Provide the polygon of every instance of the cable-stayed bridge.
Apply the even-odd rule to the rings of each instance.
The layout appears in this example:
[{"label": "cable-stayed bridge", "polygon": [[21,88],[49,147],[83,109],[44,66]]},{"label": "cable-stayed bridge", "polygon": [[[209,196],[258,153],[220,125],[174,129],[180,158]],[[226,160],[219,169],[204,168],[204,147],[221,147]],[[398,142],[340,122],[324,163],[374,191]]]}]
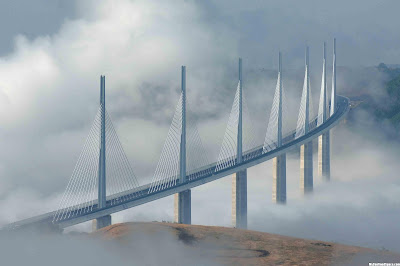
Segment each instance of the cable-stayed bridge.
[{"label": "cable-stayed bridge", "polygon": [[111,214],[168,196],[175,195],[175,222],[191,224],[191,188],[210,182],[229,175],[233,174],[232,189],[232,225],[239,228],[247,228],[247,168],[273,159],[273,200],[277,203],[286,204],[286,152],[300,147],[300,185],[305,194],[313,191],[313,139],[318,138],[318,173],[326,180],[330,180],[330,146],[329,131],[343,119],[349,110],[349,100],[342,96],[336,95],[336,45],[334,40],[332,87],[330,101],[327,96],[326,65],[326,47],[324,42],[322,77],[318,115],[312,116],[312,109],[309,70],[308,49],[306,49],[304,82],[296,128],[291,131],[287,123],[288,117],[287,104],[283,82],[282,62],[280,52],[278,75],[273,101],[264,142],[259,144],[252,138],[253,132],[243,87],[242,60],[239,58],[239,76],[235,96],[218,158],[216,162],[209,162],[194,120],[188,119],[188,111],[186,104],[186,67],[182,66],[181,93],[167,137],[152,182],[143,185],[139,184],[121,144],[106,108],[105,95],[105,76],[100,77],[100,102],[99,109],[58,209],[54,211],[7,225],[4,229],[10,229],[49,226],[55,228],[63,228],[94,219],[94,228],[100,228],[111,224]]}]

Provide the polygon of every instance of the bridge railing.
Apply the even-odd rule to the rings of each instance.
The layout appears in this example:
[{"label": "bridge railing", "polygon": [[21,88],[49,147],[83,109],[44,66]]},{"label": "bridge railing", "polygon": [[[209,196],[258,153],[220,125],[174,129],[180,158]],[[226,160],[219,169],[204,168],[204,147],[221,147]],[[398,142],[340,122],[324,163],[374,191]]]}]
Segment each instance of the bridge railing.
[{"label": "bridge railing", "polygon": [[[51,223],[54,215],[55,211],[40,215],[23,220],[12,223],[1,228],[3,229],[9,230],[24,226],[30,226],[34,224],[43,223]],[[133,201],[139,200],[149,196],[147,193],[149,188],[150,184],[146,184],[136,189],[133,189],[116,194],[107,196],[107,204],[108,203],[113,199],[117,197],[121,197],[121,201],[114,205],[120,205],[128,203],[122,200],[122,196],[130,194],[138,195]],[[335,110],[339,110],[343,109],[340,113],[336,112],[325,121],[324,123],[317,127],[315,126],[311,129],[330,127],[333,122],[330,120],[335,120],[337,116],[347,112],[349,108],[348,103],[348,99],[344,97],[338,97],[337,106],[339,107]],[[216,163],[212,163],[197,169],[201,172],[204,171],[202,177],[210,176],[215,174],[215,169]],[[259,146],[245,152],[244,154],[246,155],[257,152],[262,149],[262,145]],[[92,210],[88,213],[84,213],[85,216],[99,211],[97,207],[97,200],[94,205]],[[294,132],[292,132],[286,135],[288,139],[284,146],[289,145],[290,139],[294,140],[293,136]],[[75,211],[85,205],[84,203],[70,207],[70,209]],[[187,174],[191,175],[196,173],[196,170],[192,170]],[[74,216],[71,214],[67,220],[74,220]],[[307,138],[307,136],[302,136],[296,140],[300,140]],[[182,184],[178,184],[177,187],[191,182],[189,181]],[[228,171],[229,168],[223,169],[220,172]],[[346,103],[346,107],[344,110],[341,106]],[[157,192],[152,194],[162,193],[162,190]],[[107,206],[107,208],[112,207],[109,203]],[[72,225],[77,223],[69,223],[68,226]],[[309,124],[315,123],[315,118],[314,120]],[[61,221],[57,221],[56,223],[63,222],[66,220]],[[195,179],[200,178],[197,175]],[[173,188],[167,188],[170,189],[175,189]],[[292,135],[292,138],[289,136]],[[311,133],[312,131],[308,132]]]}]

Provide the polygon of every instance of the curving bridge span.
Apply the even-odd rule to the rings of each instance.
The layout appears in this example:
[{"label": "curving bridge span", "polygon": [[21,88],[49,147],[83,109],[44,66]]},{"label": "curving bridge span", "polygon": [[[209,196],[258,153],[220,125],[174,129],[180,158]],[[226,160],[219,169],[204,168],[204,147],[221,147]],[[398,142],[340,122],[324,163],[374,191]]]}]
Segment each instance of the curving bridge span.
[{"label": "curving bridge span", "polygon": [[286,153],[291,150],[301,148],[301,182],[305,193],[312,189],[312,141],[318,138],[320,168],[322,175],[329,179],[330,164],[329,151],[329,131],[344,119],[350,108],[349,99],[343,96],[336,95],[336,53],[334,48],[333,67],[332,93],[329,105],[326,90],[326,56],[324,43],[324,51],[323,72],[319,111],[318,116],[309,119],[309,97],[308,48],[306,52],[306,64],[305,79],[297,126],[296,130],[286,134],[282,134],[283,102],[283,90],[281,72],[281,56],[279,56],[279,63],[278,80],[266,139],[263,145],[255,146],[243,151],[242,140],[242,87],[241,58],[239,62],[239,82],[232,111],[235,145],[233,153],[225,152],[223,146],[218,161],[194,169],[186,170],[186,147],[186,97],[185,93],[186,81],[186,69],[182,66],[182,95],[177,107],[179,124],[178,137],[179,151],[176,170],[164,178],[155,178],[151,183],[122,190],[115,193],[106,193],[105,163],[106,159],[106,127],[108,119],[105,110],[105,78],[101,77],[101,93],[99,117],[99,152],[97,156],[96,180],[94,184],[98,193],[95,198],[64,207],[54,211],[7,225],[2,229],[35,228],[48,227],[60,229],[91,220],[95,220],[98,229],[111,223],[111,214],[175,194],[176,198],[175,210],[176,222],[190,223],[190,189],[232,174],[236,176],[233,194],[233,225],[242,228],[247,228],[247,174],[246,169],[274,158],[274,198],[277,203],[286,203]]}]

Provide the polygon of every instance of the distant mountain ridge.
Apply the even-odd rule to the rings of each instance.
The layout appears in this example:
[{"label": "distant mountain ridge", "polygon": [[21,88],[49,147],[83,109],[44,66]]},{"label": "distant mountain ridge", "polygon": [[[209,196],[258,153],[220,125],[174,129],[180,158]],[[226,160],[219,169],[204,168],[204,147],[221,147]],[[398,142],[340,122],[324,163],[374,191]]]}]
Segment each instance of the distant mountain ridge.
[{"label": "distant mountain ridge", "polygon": [[368,119],[372,121],[367,125],[380,126],[379,130],[384,131],[389,137],[400,138],[396,131],[400,128],[400,68],[387,67],[383,62],[376,67],[377,72],[384,74],[387,80],[382,87],[376,87],[373,91],[369,90],[359,90],[357,95],[350,95],[350,98],[353,103],[353,109],[350,113],[348,119],[351,125],[355,125],[356,126],[361,123],[365,126],[366,125],[365,121],[359,121],[360,117],[360,112],[366,112],[369,114]]}]

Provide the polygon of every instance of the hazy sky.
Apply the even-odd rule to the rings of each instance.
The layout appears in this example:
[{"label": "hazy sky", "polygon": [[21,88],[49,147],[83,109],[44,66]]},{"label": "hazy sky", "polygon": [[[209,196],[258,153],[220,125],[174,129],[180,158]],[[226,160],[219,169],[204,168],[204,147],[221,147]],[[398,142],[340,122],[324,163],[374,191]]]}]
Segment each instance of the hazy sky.
[{"label": "hazy sky", "polygon": [[1,34],[0,49],[0,54],[4,56],[12,52],[14,45],[14,39],[16,35],[23,35],[30,39],[33,39],[41,35],[46,35],[55,34],[66,19],[73,19],[77,14],[74,1],[62,0],[49,1],[43,0],[34,1],[20,0],[4,0],[2,3],[0,13],[0,30]]},{"label": "hazy sky", "polygon": [[[237,52],[242,56],[251,60],[254,64],[265,66],[271,65],[272,57],[277,50],[281,49],[291,58],[302,59],[305,44],[308,43],[313,48],[320,50],[320,41],[330,41],[334,35],[340,40],[338,44],[342,51],[342,57],[340,63],[344,65],[373,65],[380,62],[399,63],[399,49],[397,44],[400,38],[397,33],[399,23],[396,12],[400,5],[399,1],[393,0],[380,1],[370,0],[349,2],[344,0],[326,2],[314,0],[297,1],[291,0],[283,2],[269,1],[189,1],[172,1],[167,5],[171,8],[184,9],[185,6],[191,6],[195,14],[187,19],[193,20],[195,28],[203,26],[222,35],[230,33],[231,41],[238,46]],[[58,33],[62,25],[67,21],[83,19],[94,19],[92,12],[108,1],[79,1],[57,0],[53,1],[3,0],[0,13],[1,31],[0,53],[5,56],[13,51],[15,35],[23,35],[31,40],[39,36],[54,35]],[[182,16],[175,19],[177,24],[186,23]],[[152,1],[154,7],[163,7],[163,4]],[[114,6],[121,5],[120,1],[115,1]],[[174,31],[180,30],[175,27]],[[379,46],[380,50],[374,49]],[[168,27],[174,25],[164,25]]]},{"label": "hazy sky", "polygon": [[[328,64],[331,65],[332,39],[337,38],[338,66],[376,65],[381,62],[396,64],[400,62],[400,42],[398,13],[400,2],[396,0],[378,1],[245,1],[134,1],[122,0],[94,1],[3,1],[0,13],[0,148],[0,225],[55,208],[71,174],[98,107],[100,74],[106,74],[107,109],[113,120],[125,150],[141,182],[148,182],[155,169],[179,95],[180,66],[184,64],[188,66],[188,96],[191,108],[199,118],[200,131],[212,158],[217,155],[233,99],[237,76],[237,57],[243,57],[245,72],[245,88],[260,137],[264,135],[275,83],[275,73],[266,69],[277,69],[277,51],[282,50],[284,57],[284,71],[292,69],[285,77],[284,84],[289,97],[295,102],[301,91],[305,44],[310,45],[311,53],[312,88],[318,100],[321,68],[322,42],[328,41]],[[301,236],[349,242],[363,234],[352,234],[351,226],[359,221],[361,217],[380,230],[353,244],[363,244],[384,234],[378,245],[389,245],[394,248],[397,243],[390,237],[389,230],[399,231],[393,224],[382,224],[375,220],[382,208],[390,213],[399,201],[393,198],[388,199],[389,204],[370,207],[371,216],[355,216],[358,205],[351,205],[355,200],[368,206],[376,197],[364,198],[361,191],[354,201],[340,201],[337,209],[327,200],[323,202],[331,208],[319,205],[309,210],[309,201],[296,197],[301,202],[280,212],[270,201],[271,185],[271,167],[269,163],[257,168],[253,174],[261,180],[252,187],[264,187],[266,197],[252,201],[249,212],[266,203],[262,218],[268,224],[268,212],[287,220],[287,231],[273,226],[262,227],[250,213],[248,224],[254,228]],[[395,182],[392,174],[399,169],[388,168],[389,173],[377,171],[366,183],[353,179],[355,172],[348,162],[352,160],[351,155],[347,161],[333,159],[333,179],[339,180],[332,187],[324,186],[322,190],[333,197],[332,193],[338,193],[341,200],[355,191],[346,189],[355,182],[380,199],[386,187],[378,192],[375,185],[377,176],[385,175],[389,184]],[[205,188],[194,190],[193,202],[198,203],[193,215],[193,223],[230,225],[230,177],[206,187],[215,199],[215,218],[207,220],[199,208],[210,209],[200,194]],[[154,207],[117,215],[118,219],[172,219],[172,198],[152,203]],[[337,74],[339,91],[345,93],[348,85],[367,80],[367,89],[376,90],[382,86],[385,78],[361,72],[353,76]],[[308,226],[313,218],[322,219],[322,232],[344,228],[343,238],[337,239],[334,235],[314,234],[310,227],[298,227],[297,221]],[[344,220],[336,219],[334,224],[330,223],[331,214],[319,215],[321,209],[337,212],[347,202],[350,207],[343,212]],[[383,151],[371,143],[369,163],[382,158]],[[335,175],[335,166],[348,167],[349,172],[339,172],[342,176]],[[292,169],[297,169],[298,160],[293,157]],[[320,195],[317,188],[313,200],[318,201]],[[293,181],[298,182],[298,173],[294,170]],[[293,103],[294,112],[299,107]],[[381,232],[384,225],[388,231]]]}]

